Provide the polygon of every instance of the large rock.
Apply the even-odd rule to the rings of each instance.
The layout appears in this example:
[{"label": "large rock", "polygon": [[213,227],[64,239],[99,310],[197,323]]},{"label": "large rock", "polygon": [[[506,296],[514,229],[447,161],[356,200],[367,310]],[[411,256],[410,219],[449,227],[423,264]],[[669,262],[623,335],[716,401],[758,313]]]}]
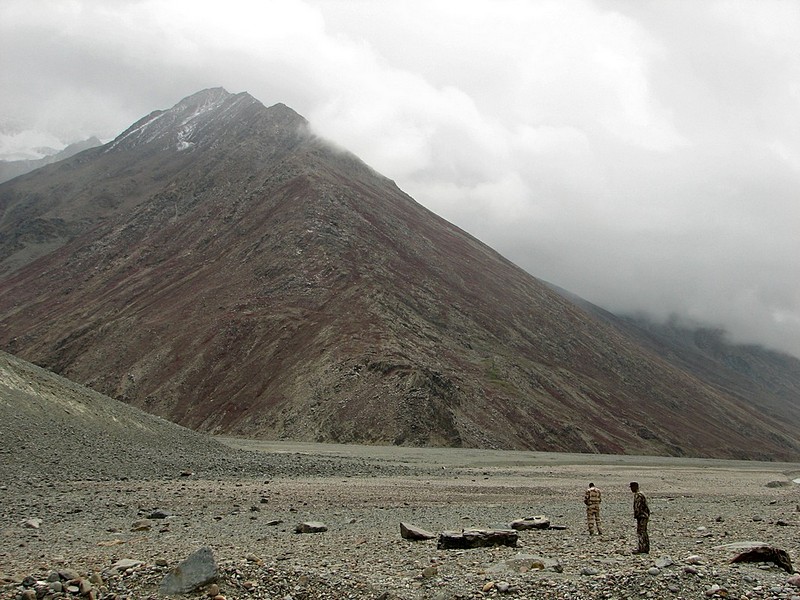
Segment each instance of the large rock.
[{"label": "large rock", "polygon": [[435,538],[435,534],[413,525],[402,522],[400,524],[400,531],[402,539],[415,540],[429,540]]},{"label": "large rock", "polygon": [[467,529],[460,532],[444,532],[440,534],[437,547],[440,549],[464,549],[482,547],[489,547],[501,545],[507,546],[516,547],[518,536],[517,531],[512,529],[490,530]]},{"label": "large rock", "polygon": [[203,547],[192,554],[165,576],[158,591],[163,595],[185,594],[216,580],[218,576],[218,568],[211,549],[207,547]]},{"label": "large rock", "polygon": [[741,553],[731,559],[731,563],[744,562],[772,562],[785,570],[790,574],[794,572],[790,557],[786,551],[781,549],[765,545],[752,548]]}]

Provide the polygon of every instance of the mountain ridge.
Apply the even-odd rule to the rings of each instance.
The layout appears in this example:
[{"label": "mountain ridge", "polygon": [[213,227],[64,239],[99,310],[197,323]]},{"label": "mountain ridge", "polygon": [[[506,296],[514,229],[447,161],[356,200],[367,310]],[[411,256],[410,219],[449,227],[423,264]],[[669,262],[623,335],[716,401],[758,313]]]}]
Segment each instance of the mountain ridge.
[{"label": "mountain ridge", "polygon": [[[800,456],[798,425],[765,415],[749,400],[703,380],[621,329],[559,294],[465,232],[432,213],[353,155],[315,136],[304,119],[283,104],[266,108],[250,97],[217,89],[193,95],[167,111],[151,113],[106,145],[0,186],[0,260],[6,267],[0,293],[0,347],[128,403],[201,431],[301,440],[774,459]],[[33,223],[38,237],[15,238],[16,227]]]},{"label": "mountain ridge", "polygon": [[103,144],[97,137],[92,137],[85,140],[71,144],[66,147],[62,150],[41,158],[35,159],[11,160],[0,160],[0,183],[32,171],[49,164],[63,160],[85,150],[93,148]]}]

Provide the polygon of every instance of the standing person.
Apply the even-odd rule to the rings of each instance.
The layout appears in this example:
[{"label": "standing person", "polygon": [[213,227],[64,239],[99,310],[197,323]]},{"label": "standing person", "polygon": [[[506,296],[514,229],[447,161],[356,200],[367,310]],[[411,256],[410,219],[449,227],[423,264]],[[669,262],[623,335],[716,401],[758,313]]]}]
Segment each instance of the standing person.
[{"label": "standing person", "polygon": [[633,506],[634,517],[637,522],[637,531],[638,547],[634,554],[649,553],[649,538],[647,529],[650,512],[646,497],[639,490],[639,484],[636,482],[630,482],[630,488],[634,495]]},{"label": "standing person", "polygon": [[601,492],[593,483],[589,483],[589,486],[584,495],[584,504],[586,505],[587,525],[590,536],[594,534],[596,530],[597,535],[602,535],[602,531],[600,515]]}]

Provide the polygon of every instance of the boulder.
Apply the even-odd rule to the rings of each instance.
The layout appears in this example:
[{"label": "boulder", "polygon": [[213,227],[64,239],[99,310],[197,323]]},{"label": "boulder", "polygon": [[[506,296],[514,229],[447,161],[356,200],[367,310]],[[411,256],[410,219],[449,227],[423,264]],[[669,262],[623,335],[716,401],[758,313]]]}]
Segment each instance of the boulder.
[{"label": "boulder", "polygon": [[460,532],[444,532],[440,534],[437,546],[440,549],[464,549],[482,547],[489,547],[502,545],[507,546],[516,547],[518,539],[518,534],[516,530],[510,529],[487,530],[471,529],[467,529]]},{"label": "boulder", "polygon": [[192,554],[165,576],[160,585],[159,592],[163,595],[186,594],[191,592],[202,586],[215,581],[218,576],[218,568],[210,547],[203,547]]},{"label": "boulder", "polygon": [[402,522],[400,524],[400,534],[403,539],[412,540],[429,540],[435,538],[435,534],[413,525]]},{"label": "boulder", "polygon": [[752,548],[741,553],[731,559],[730,563],[747,562],[771,562],[777,565],[791,574],[794,572],[790,557],[786,551],[781,549],[765,545]]}]

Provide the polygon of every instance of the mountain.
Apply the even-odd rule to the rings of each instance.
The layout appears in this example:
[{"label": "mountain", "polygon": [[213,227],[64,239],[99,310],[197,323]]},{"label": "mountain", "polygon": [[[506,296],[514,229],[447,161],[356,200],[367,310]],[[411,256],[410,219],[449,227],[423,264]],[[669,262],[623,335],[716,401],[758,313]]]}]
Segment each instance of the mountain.
[{"label": "mountain", "polygon": [[101,145],[101,141],[95,137],[70,145],[60,151],[38,159],[14,160],[0,160],[0,183],[11,179],[18,176],[32,171],[46,165],[63,160],[87,149]]},{"label": "mountain", "polygon": [[697,323],[687,323],[675,316],[664,322],[656,322],[644,315],[615,315],[563,289],[551,285],[552,288],[577,304],[595,317],[609,324],[637,341],[641,345],[725,394],[740,398],[744,402],[749,402],[774,418],[792,423],[800,423],[800,359],[753,344],[735,344],[728,341],[726,331],[716,328],[709,328]]},{"label": "mountain", "polygon": [[800,427],[795,412],[779,410],[769,398],[720,387],[618,324],[607,320],[528,274],[467,233],[430,212],[353,155],[315,136],[301,116],[282,104],[266,107],[246,93],[230,94],[219,88],[198,92],[168,110],[150,113],[111,142],[0,185],[0,348],[99,391],[193,429],[246,436],[324,441],[795,460],[800,457]]}]

